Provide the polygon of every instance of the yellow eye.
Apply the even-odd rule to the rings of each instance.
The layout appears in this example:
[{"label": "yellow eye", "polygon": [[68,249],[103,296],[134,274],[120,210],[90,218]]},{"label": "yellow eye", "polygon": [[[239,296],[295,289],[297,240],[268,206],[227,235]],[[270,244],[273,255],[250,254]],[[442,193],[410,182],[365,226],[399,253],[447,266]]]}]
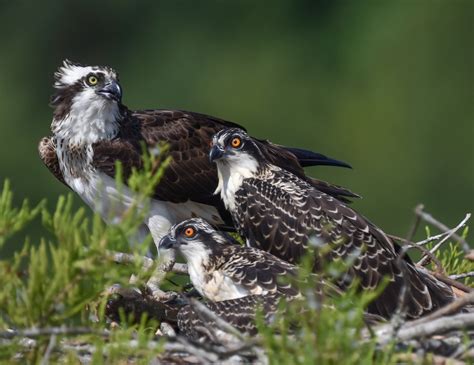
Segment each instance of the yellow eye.
[{"label": "yellow eye", "polygon": [[195,229],[192,227],[187,227],[184,232],[184,235],[188,238],[192,238],[196,233]]},{"label": "yellow eye", "polygon": [[231,142],[231,146],[234,148],[237,148],[241,146],[242,142],[240,138],[238,137],[234,137]]},{"label": "yellow eye", "polygon": [[98,78],[96,76],[90,75],[92,76],[89,76],[87,80],[89,85],[93,86],[97,84],[98,82]]}]

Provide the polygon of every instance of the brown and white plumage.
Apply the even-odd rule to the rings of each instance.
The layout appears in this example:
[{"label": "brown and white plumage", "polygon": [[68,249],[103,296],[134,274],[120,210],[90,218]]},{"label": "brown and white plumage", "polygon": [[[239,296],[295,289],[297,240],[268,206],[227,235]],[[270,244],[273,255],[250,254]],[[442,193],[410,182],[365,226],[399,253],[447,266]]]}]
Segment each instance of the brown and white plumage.
[{"label": "brown and white plumage", "polygon": [[[260,309],[263,316],[263,320],[269,324],[277,312],[280,296],[276,294],[271,294],[265,296],[255,295],[216,302],[207,302],[203,304],[218,317],[224,320],[243,333],[254,335],[258,332],[255,320],[256,314]],[[215,337],[216,333],[211,333],[210,329],[216,329],[214,321],[205,321],[192,304],[188,304],[179,311],[177,317],[177,322],[180,333],[190,338],[203,341],[211,340]]]},{"label": "brown and white plumage", "polygon": [[188,270],[192,284],[202,296],[214,302],[239,298],[252,295],[265,295],[276,294],[290,298],[299,296],[299,292],[290,281],[297,276],[297,268],[289,263],[278,258],[267,252],[254,248],[241,246],[225,233],[217,231],[208,223],[200,218],[193,218],[179,223],[173,226],[168,234],[163,237],[158,245],[159,249],[177,249],[184,257],[188,265]]},{"label": "brown and white plumage", "polygon": [[[158,235],[163,235],[171,224],[192,216],[202,216],[216,224],[231,222],[219,198],[212,194],[217,185],[217,176],[215,168],[208,160],[209,145],[213,134],[222,129],[238,125],[211,116],[190,112],[171,110],[153,110],[131,111],[121,103],[121,89],[116,71],[108,67],[94,66],[83,66],[66,60],[55,75],[55,87],[57,91],[50,102],[54,109],[54,116],[51,128],[54,136],[41,140],[39,147],[40,155],[44,163],[56,177],[74,190],[94,210],[102,215],[108,222],[118,222],[124,209],[133,201],[133,194],[126,190],[121,194],[126,196],[123,203],[114,182],[116,161],[122,161],[125,178],[129,176],[133,168],[141,169],[142,165],[142,144],[149,149],[153,149],[160,143],[167,143],[172,160],[157,188],[152,199],[151,214],[156,218],[145,223],[153,225]],[[304,176],[303,166],[323,164],[346,166],[340,162],[312,152],[275,145],[267,141],[258,141],[259,145],[270,157],[273,162],[299,175]],[[314,180],[314,183],[340,199],[345,199],[357,196],[344,189]]]},{"label": "brown and white plumage", "polygon": [[[303,279],[299,277],[297,267],[257,248],[241,246],[225,233],[216,230],[208,223],[200,218],[193,218],[174,225],[158,244],[159,249],[177,249],[186,260],[191,281],[195,289],[207,300],[205,304],[214,314],[230,323],[242,332],[252,334],[256,332],[255,318],[259,307],[263,310],[265,322],[269,322],[277,310],[279,301],[283,298],[289,301],[303,298],[299,288]],[[212,327],[212,323],[203,324],[203,320],[191,304],[180,310],[178,317],[178,328],[188,336],[196,338],[212,338],[203,327]],[[340,290],[330,283],[313,274],[310,278],[311,283],[306,283],[306,288],[311,287],[317,298],[340,296]]]},{"label": "brown and white plumage", "polygon": [[[247,245],[265,250],[280,258],[295,264],[306,252],[311,237],[318,243],[331,245],[330,253],[325,256],[315,255],[315,270],[321,269],[324,260],[346,259],[351,255],[356,255],[355,261],[349,271],[352,277],[357,277],[363,289],[372,290],[382,283],[384,276],[390,280],[383,294],[371,304],[368,311],[385,316],[390,316],[395,310],[399,294],[404,281],[401,268],[397,263],[399,247],[388,238],[382,231],[361,215],[340,201],[316,188],[296,175],[271,163],[261,151],[258,145],[244,131],[232,128],[217,133],[214,137],[210,158],[216,161],[220,179],[218,188],[225,205],[229,210],[237,229],[247,239]],[[401,262],[407,273],[406,277],[410,293],[407,304],[409,316],[416,317],[440,307],[453,299],[453,293],[448,287],[427,273],[415,267],[406,255]]]}]

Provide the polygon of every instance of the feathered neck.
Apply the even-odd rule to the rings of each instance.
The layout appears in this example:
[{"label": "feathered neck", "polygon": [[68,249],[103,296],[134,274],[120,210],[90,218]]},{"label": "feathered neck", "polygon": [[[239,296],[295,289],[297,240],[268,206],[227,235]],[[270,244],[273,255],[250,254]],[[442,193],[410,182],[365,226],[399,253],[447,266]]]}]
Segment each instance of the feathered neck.
[{"label": "feathered neck", "polygon": [[243,155],[237,160],[221,160],[217,161],[218,181],[218,185],[215,191],[215,194],[220,193],[221,197],[226,208],[232,212],[235,208],[235,194],[240,188],[244,180],[250,178],[254,177],[263,169],[265,169],[265,165],[261,165],[252,157],[248,155]]},{"label": "feathered neck", "polygon": [[84,92],[71,96],[67,91],[55,97],[52,103],[55,109],[51,129],[56,138],[64,140],[70,145],[78,146],[90,145],[99,141],[112,139],[118,134],[120,127],[120,123],[126,112],[125,108],[116,102],[97,97]]}]

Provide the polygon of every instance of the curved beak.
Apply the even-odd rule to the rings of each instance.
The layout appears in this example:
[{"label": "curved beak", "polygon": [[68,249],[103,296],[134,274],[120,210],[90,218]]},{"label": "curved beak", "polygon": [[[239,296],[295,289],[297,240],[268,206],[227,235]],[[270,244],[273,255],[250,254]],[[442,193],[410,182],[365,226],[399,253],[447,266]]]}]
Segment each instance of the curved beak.
[{"label": "curved beak", "polygon": [[115,101],[120,102],[122,97],[122,93],[120,85],[115,81],[111,81],[113,82],[108,83],[101,89],[96,92],[100,94],[107,98]]},{"label": "curved beak", "polygon": [[225,152],[220,146],[216,145],[214,145],[211,149],[209,155],[209,159],[211,163],[223,157]]},{"label": "curved beak", "polygon": [[169,249],[174,248],[177,246],[177,242],[176,239],[172,238],[168,235],[162,237],[158,245],[158,248],[161,249]]}]

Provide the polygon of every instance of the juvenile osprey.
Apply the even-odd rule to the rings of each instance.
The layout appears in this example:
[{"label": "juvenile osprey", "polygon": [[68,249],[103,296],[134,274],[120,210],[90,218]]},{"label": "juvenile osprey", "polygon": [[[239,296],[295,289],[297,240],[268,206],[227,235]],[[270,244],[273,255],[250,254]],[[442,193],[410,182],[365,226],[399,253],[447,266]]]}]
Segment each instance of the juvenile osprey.
[{"label": "juvenile osprey", "polygon": [[[122,161],[125,178],[129,176],[133,168],[142,168],[142,143],[151,149],[161,142],[167,142],[172,160],[154,194],[147,226],[153,226],[156,240],[165,234],[171,224],[193,216],[201,216],[216,224],[230,220],[219,198],[212,195],[218,183],[215,167],[208,160],[208,153],[212,135],[226,127],[240,127],[233,123],[197,113],[169,110],[154,110],[132,111],[121,103],[122,92],[116,71],[108,67],[84,66],[65,61],[56,73],[54,87],[58,90],[50,102],[55,111],[51,127],[53,136],[42,140],[39,145],[39,153],[44,163],[55,176],[77,193],[88,205],[108,222],[119,222],[123,212],[134,199],[132,192],[127,189],[118,192],[114,181],[116,160]],[[344,163],[319,154],[299,149],[282,147],[266,141],[255,141],[273,163],[295,173],[299,176],[304,176],[303,166],[322,165],[349,166]],[[356,196],[345,189],[312,179],[312,184],[342,200]]]},{"label": "juvenile osprey", "polygon": [[[217,316],[230,324],[241,332],[251,335],[257,334],[257,329],[255,320],[257,311],[260,307],[266,323],[270,323],[275,314],[277,313],[280,296],[276,294],[262,296],[260,295],[254,295],[233,299],[216,302],[207,302],[203,304]],[[207,329],[216,327],[212,321],[204,321],[202,317],[191,304],[187,304],[177,313],[177,325],[181,334],[193,339],[203,341],[208,341],[219,335],[219,332],[213,334]]]},{"label": "juvenile osprey", "polygon": [[[225,233],[217,231],[208,223],[200,218],[192,218],[172,226],[168,234],[161,239],[158,245],[158,249],[177,249],[187,262],[190,279],[194,287],[203,297],[215,302],[239,298],[252,295],[261,295],[278,294],[289,298],[299,296],[299,291],[288,280],[296,277],[297,273],[295,266],[259,249],[241,246]],[[282,282],[286,276],[288,282]]]},{"label": "juvenile osprey", "polygon": [[[264,321],[269,322],[277,310],[280,299],[284,298],[289,301],[302,298],[297,284],[297,267],[266,252],[255,248],[241,246],[225,233],[217,231],[208,223],[200,218],[193,218],[174,225],[166,236],[161,239],[158,245],[159,249],[177,249],[187,262],[190,279],[195,289],[208,300],[205,304],[211,311],[243,332],[252,334],[256,332],[255,319],[258,308],[262,308],[265,316]],[[213,324],[203,325],[202,320],[191,304],[180,310],[177,317],[179,330],[192,338],[213,338],[201,329]],[[332,297],[338,296],[341,292],[336,287],[317,276],[313,275],[314,292],[317,298],[323,298],[323,294]]]},{"label": "juvenile osprey", "polygon": [[370,305],[369,312],[388,317],[394,312],[403,282],[402,269],[407,272],[406,278],[410,292],[407,305],[409,317],[416,317],[440,307],[453,299],[453,293],[448,287],[421,269],[417,269],[406,255],[402,261],[403,268],[396,264],[400,249],[378,228],[362,216],[338,200],[311,185],[308,181],[272,163],[262,151],[259,145],[241,129],[229,128],[218,132],[213,138],[213,144],[209,158],[217,163],[219,182],[216,192],[220,194],[225,206],[230,212],[238,232],[245,237],[249,246],[265,250],[280,258],[295,264],[306,251],[309,238],[313,237],[321,243],[330,244],[331,250],[328,256],[316,257],[315,270],[321,268],[321,260],[347,259],[352,253],[360,252],[349,272],[352,278],[357,276],[363,289],[374,290],[382,281],[383,277],[388,277],[390,281],[381,296]]}]

